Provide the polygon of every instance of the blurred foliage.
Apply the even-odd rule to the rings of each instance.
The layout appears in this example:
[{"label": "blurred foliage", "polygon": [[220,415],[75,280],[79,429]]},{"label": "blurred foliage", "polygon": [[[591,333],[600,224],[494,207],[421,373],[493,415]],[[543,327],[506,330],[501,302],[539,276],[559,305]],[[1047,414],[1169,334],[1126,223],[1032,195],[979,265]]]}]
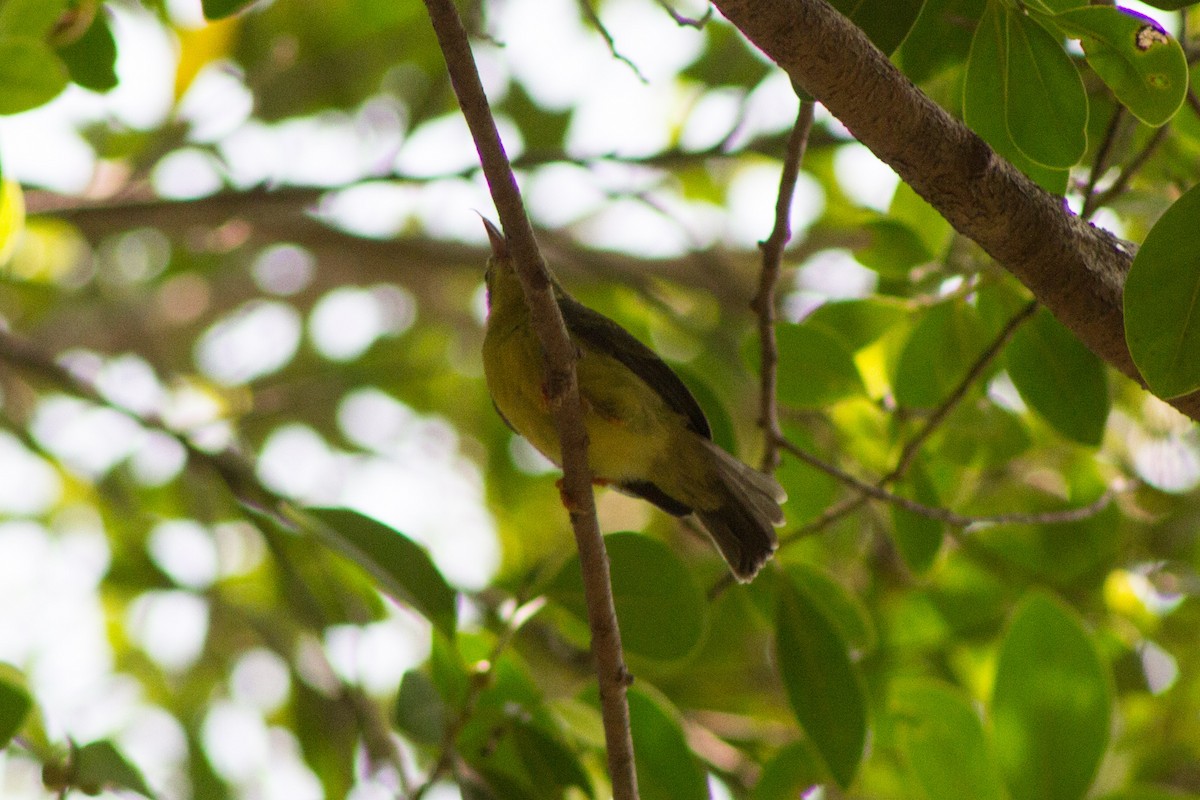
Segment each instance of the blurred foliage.
[{"label": "blurred foliage", "polygon": [[[4,177],[0,198],[0,604],[0,729],[6,798],[105,792],[174,798],[432,796],[519,799],[609,796],[579,567],[551,468],[501,424],[481,379],[483,231],[456,226],[483,194],[470,161],[411,165],[404,148],[429,137],[454,147],[455,102],[422,4],[379,0],[204,0],[207,25],[172,19],[164,2],[0,0],[0,114],[124,89],[122,29],[136,16],[178,45],[172,110],[146,129],[106,117],[78,124],[98,160],[89,190],[68,198]],[[787,441],[842,472],[785,454],[777,475],[790,496],[777,559],[750,585],[729,584],[721,561],[695,527],[603,489],[598,496],[633,686],[629,697],[642,797],[784,799],[823,785],[825,796],[1036,799],[1200,797],[1200,440],[1192,423],[1102,363],[905,185],[879,203],[850,164],[865,154],[836,122],[819,113],[803,165],[796,236],[784,254],[780,294],[778,404]],[[573,32],[579,53],[523,38],[502,20],[518,3],[461,4],[548,258],[572,292],[657,348],[695,390],[720,442],[752,462],[760,455],[758,333],[749,307],[782,155],[796,101],[787,82],[725,22],[645,0],[609,0],[591,18],[572,3],[543,8]],[[1194,191],[1175,203],[1200,170],[1200,107],[1187,85],[1200,34],[1186,4],[1169,0],[1171,35],[1139,16],[1074,0],[837,2],[914,82],[1038,182],[1143,248],[1127,300],[1135,356],[1166,395],[1196,388]],[[624,62],[608,64],[667,109],[653,146],[579,146],[598,126],[587,79],[568,93],[531,77],[524,47],[544,46],[571,76],[584,50],[625,55],[639,28],[686,41],[693,54],[643,85]],[[69,654],[88,696],[67,700],[52,652],[84,626],[101,655]],[[239,87],[219,100],[244,117],[207,129],[193,110],[218,78]],[[209,189],[177,193],[163,177],[184,162],[215,178]],[[323,146],[343,178],[295,178]],[[28,605],[41,584],[83,617]],[[867,500],[851,480],[874,484],[917,505]],[[248,164],[235,145],[258,136],[267,143]],[[391,204],[403,209],[381,227],[368,212]],[[750,237],[738,232],[749,207],[761,214]],[[648,219],[659,233],[629,244]]]}]

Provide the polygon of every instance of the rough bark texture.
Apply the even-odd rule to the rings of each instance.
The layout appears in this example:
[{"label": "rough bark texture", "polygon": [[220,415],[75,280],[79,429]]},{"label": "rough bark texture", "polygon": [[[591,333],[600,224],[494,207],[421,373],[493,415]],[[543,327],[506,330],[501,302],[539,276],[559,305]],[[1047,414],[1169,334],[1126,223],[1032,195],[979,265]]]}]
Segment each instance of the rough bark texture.
[{"label": "rough bark texture", "polygon": [[[964,125],[923,94],[853,24],[823,0],[714,0],[714,5],[757,46],[787,72],[793,81],[827,107],[848,129],[964,235],[972,239],[1031,290],[1037,298],[1092,351],[1130,377],[1142,382],[1125,343],[1121,294],[1132,255],[1116,238],[1069,213],[1061,200],[1044,191],[997,154]],[[1200,421],[1200,392],[1169,401],[1180,411]]]}]

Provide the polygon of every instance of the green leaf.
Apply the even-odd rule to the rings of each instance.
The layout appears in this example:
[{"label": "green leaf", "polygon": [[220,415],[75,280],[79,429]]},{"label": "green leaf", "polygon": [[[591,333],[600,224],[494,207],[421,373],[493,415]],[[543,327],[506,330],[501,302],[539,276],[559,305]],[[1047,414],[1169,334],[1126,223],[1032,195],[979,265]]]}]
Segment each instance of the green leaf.
[{"label": "green leaf", "polygon": [[6,265],[14,252],[25,228],[25,209],[24,196],[20,186],[17,182],[0,178],[0,267]]},{"label": "green leaf", "polygon": [[456,596],[423,548],[392,528],[352,510],[339,508],[315,508],[305,510],[321,524],[313,525],[314,532],[322,541],[362,567],[378,582],[381,589],[399,602],[414,608],[448,636],[452,636],[456,625]]},{"label": "green leaf", "polygon": [[985,0],[926,0],[916,22],[896,54],[896,60],[901,68],[914,82],[921,83],[935,77],[940,72],[951,70],[965,61],[970,50],[975,20],[981,19],[985,6]]},{"label": "green leaf", "polygon": [[779,362],[778,398],[781,403],[798,408],[822,408],[845,398],[862,396],[866,391],[851,352],[844,342],[830,332],[817,325],[807,324],[796,325],[784,324],[777,327]]},{"label": "green leaf", "polygon": [[1172,398],[1200,388],[1200,277],[1200,238],[1195,235],[1197,223],[1200,219],[1200,186],[1192,188],[1171,205],[1149,232],[1133,260],[1124,290],[1125,335],[1133,360],[1152,392],[1163,398]]},{"label": "green leaf", "polygon": [[705,774],[688,746],[676,713],[657,693],[652,693],[639,685],[632,686],[627,694],[640,800],[708,800],[709,794]]},{"label": "green leaf", "polygon": [[73,759],[72,783],[86,794],[97,794],[104,788],[129,790],[150,798],[156,797],[141,774],[110,741],[102,740],[87,744],[75,751]]},{"label": "green leaf", "polygon": [[446,729],[447,718],[449,714],[446,704],[429,676],[418,670],[410,670],[403,675],[393,708],[393,713],[397,728],[415,742],[433,745],[441,743]]},{"label": "green leaf", "polygon": [[929,309],[913,331],[903,349],[898,362],[894,386],[896,398],[900,405],[911,408],[926,408],[935,406],[948,396],[966,375],[971,365],[987,344],[982,324],[975,309],[962,302],[952,301],[939,304]]},{"label": "green leaf", "polygon": [[806,742],[793,742],[780,749],[763,767],[761,775],[750,796],[750,800],[793,800],[804,796],[805,792],[823,780],[823,769],[818,758]]},{"label": "green leaf", "polygon": [[[941,548],[944,535],[944,524],[938,521],[893,504],[891,508],[894,529],[893,536],[898,551],[909,569],[917,575],[923,574],[931,567]],[[909,490],[899,492],[929,507],[938,507],[939,501],[936,491],[924,469],[918,466],[910,470],[906,482]]]},{"label": "green leaf", "polygon": [[0,114],[14,114],[43,105],[57,96],[67,85],[69,81],[66,67],[46,43],[33,38],[6,37],[0,38]]},{"label": "green leaf", "polygon": [[81,37],[57,51],[68,69],[71,80],[85,88],[100,92],[105,92],[115,87],[118,82],[115,67],[117,52],[108,17],[102,9],[97,11],[91,24]]},{"label": "green leaf", "polygon": [[569,787],[577,787],[588,797],[594,797],[594,791],[577,755],[560,741],[534,725],[520,723],[515,726],[513,731],[516,748],[522,763],[529,772],[534,786],[540,788],[556,787],[555,796],[559,796]]},{"label": "green leaf", "polygon": [[202,0],[202,7],[205,18],[209,20],[216,20],[231,16],[254,4],[258,0]]},{"label": "green leaf", "polygon": [[1196,4],[1199,0],[1143,0],[1148,5],[1155,8],[1169,11],[1178,10]]},{"label": "green leaf", "polygon": [[868,237],[867,245],[854,251],[855,256],[860,263],[886,277],[905,278],[912,269],[931,260],[933,255],[926,247],[924,242],[913,228],[903,222],[884,216],[868,221],[862,226]]},{"label": "green leaf", "polygon": [[1152,19],[1125,9],[1101,6],[1089,6],[1060,13],[1050,18],[1051,22],[1072,38],[1080,40],[1088,62],[1121,103],[1142,122],[1157,127],[1171,119],[1183,104],[1188,86],[1188,64],[1181,46]]},{"label": "green leaf", "polygon": [[1007,51],[1005,77],[1005,115],[1006,127],[1016,147],[1035,162],[1053,168],[1064,169],[1073,166],[1083,156],[1087,145],[1086,130],[1088,115],[1087,95],[1077,69],[1058,41],[1034,20],[1021,13],[1009,12],[1006,16]]},{"label": "green leaf", "polygon": [[0,37],[27,37],[44,42],[68,5],[68,0],[5,0],[0,5]]},{"label": "green leaf", "polygon": [[1004,795],[997,767],[987,745],[980,719],[970,700],[957,690],[932,680],[910,680],[897,683],[892,692],[892,712],[896,722],[900,749],[909,767],[928,800],[1003,800]]},{"label": "green leaf", "polygon": [[742,88],[753,87],[770,73],[770,68],[749,46],[744,36],[734,27],[721,21],[713,20],[711,24],[704,25],[707,42],[703,56],[682,71],[681,75],[712,87],[734,86]]},{"label": "green leaf", "polygon": [[1104,364],[1047,311],[1043,309],[1015,333],[1006,351],[1008,373],[1023,399],[1056,430],[1068,438],[1086,445],[1095,446],[1101,442],[1110,407],[1108,384]]},{"label": "green leaf", "polygon": [[894,326],[904,323],[911,315],[903,302],[880,296],[823,303],[805,321],[815,327],[832,332],[849,346],[850,350],[856,352],[878,340]]},{"label": "green leaf", "polygon": [[[606,535],[605,542],[611,567],[612,585],[623,645],[630,654],[660,661],[674,661],[686,658],[701,642],[706,626],[704,596],[682,561],[661,542],[641,534],[625,532]],[[548,597],[585,624],[588,619],[579,557],[575,555],[552,579],[546,591]]]},{"label": "green leaf", "polygon": [[803,589],[790,580],[780,581],[776,626],[779,669],[793,710],[802,728],[815,745],[835,781],[845,789],[852,782],[863,754],[867,728],[867,713],[865,692],[861,676],[850,660],[846,643],[835,624],[829,620],[819,604]]},{"label": "green leaf", "polygon": [[33,707],[33,699],[27,689],[23,675],[14,667],[6,663],[0,662],[0,749],[6,747],[23,725]]},{"label": "green leaf", "polygon": [[827,572],[811,565],[800,563],[795,563],[787,565],[787,575],[799,587],[819,606],[825,617],[836,625],[848,649],[864,655],[870,653],[876,645],[876,632],[869,613],[857,596],[849,592]]},{"label": "green leaf", "polygon": [[876,46],[884,53],[890,55],[901,43],[917,19],[922,7],[923,0],[830,0],[833,6],[862,29]]},{"label": "green leaf", "polygon": [[1068,171],[1064,169],[1053,169],[1037,163],[1028,157],[1017,147],[1009,133],[1006,118],[1005,70],[1007,62],[1007,17],[1010,12],[1006,6],[992,0],[987,5],[973,36],[965,74],[963,100],[963,116],[965,123],[996,151],[1042,187],[1054,194],[1063,195],[1067,187]]},{"label": "green leaf", "polygon": [[992,699],[994,739],[1002,773],[1015,800],[1076,800],[1084,796],[1094,777],[1108,742],[1112,701],[1109,677],[1095,645],[1074,611],[1044,592],[1033,592],[1016,608],[1001,647]]}]

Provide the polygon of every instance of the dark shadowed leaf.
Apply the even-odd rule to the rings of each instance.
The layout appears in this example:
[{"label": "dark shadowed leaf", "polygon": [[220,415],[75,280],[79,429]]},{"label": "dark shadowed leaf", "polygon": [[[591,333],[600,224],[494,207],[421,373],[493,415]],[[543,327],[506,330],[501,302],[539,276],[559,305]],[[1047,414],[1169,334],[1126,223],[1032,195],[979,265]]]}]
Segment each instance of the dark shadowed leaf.
[{"label": "dark shadowed leaf", "polygon": [[705,774],[687,744],[675,710],[655,692],[635,686],[628,691],[628,698],[640,800],[707,800],[709,794]]}]

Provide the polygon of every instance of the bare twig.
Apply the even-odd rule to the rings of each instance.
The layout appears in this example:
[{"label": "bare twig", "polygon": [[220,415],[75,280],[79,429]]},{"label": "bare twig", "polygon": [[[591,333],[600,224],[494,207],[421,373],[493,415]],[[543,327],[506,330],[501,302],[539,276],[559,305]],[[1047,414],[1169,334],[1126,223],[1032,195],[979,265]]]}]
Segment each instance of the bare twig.
[{"label": "bare twig", "polygon": [[628,66],[642,83],[649,83],[647,79],[634,62],[617,50],[614,38],[598,15],[594,8],[588,0],[579,0],[579,5],[585,16],[605,41],[613,58],[617,59]]},{"label": "bare twig", "polygon": [[930,415],[916,435],[906,443],[894,469],[880,481],[880,485],[887,485],[902,477],[907,471],[920,448],[963,398],[968,390],[1000,353],[1019,327],[1035,313],[1039,305],[1036,300],[1030,302],[1009,320],[986,349],[982,352],[956,387]]},{"label": "bare twig", "polygon": [[1098,182],[1107,168],[1108,157],[1114,144],[1125,113],[1125,106],[1118,104],[1115,108],[1106,131],[1104,138],[1097,150],[1083,194],[1084,202],[1081,215],[1084,219],[1089,218],[1096,208],[1093,206],[1096,187]]},{"label": "bare twig", "polygon": [[1125,192],[1132,178],[1147,162],[1153,153],[1166,137],[1169,130],[1169,124],[1164,124],[1157,129],[1148,140],[1140,152],[1124,166],[1114,183],[1107,189],[1097,195],[1092,195],[1088,197],[1081,214],[1085,218],[1096,209],[1105,205]]},{"label": "bare twig", "polygon": [[698,29],[702,29],[712,17],[713,11],[713,7],[709,5],[702,16],[698,18],[691,18],[681,14],[666,0],[655,0],[660,5],[677,24],[683,27],[692,27]]},{"label": "bare twig", "polygon": [[778,444],[788,452],[813,467],[856,489],[862,496],[888,503],[918,515],[961,529],[990,525],[1009,524],[1051,524],[1077,521],[1092,517],[1111,503],[1112,491],[1106,491],[1094,502],[1082,507],[1046,512],[1019,512],[991,515],[962,515],[944,508],[929,506],[888,491],[878,484],[873,484],[858,478],[819,458],[810,454],[787,439],[782,439]]},{"label": "bare twig", "polygon": [[612,592],[608,560],[595,511],[588,457],[588,442],[575,368],[576,352],[570,340],[518,188],[483,91],[467,37],[452,0],[425,0],[462,112],[470,130],[530,308],[532,325],[545,355],[546,395],[552,409],[560,442],[564,476],[562,490],[579,550],[606,738],[610,774],[615,800],[635,800],[638,794],[626,691],[631,678],[624,662]]},{"label": "bare twig", "polygon": [[779,442],[782,438],[777,403],[778,353],[775,329],[776,311],[776,290],[781,268],[783,250],[791,236],[790,217],[792,202],[800,166],[812,125],[815,103],[810,99],[801,100],[781,170],[780,185],[776,201],[774,227],[768,238],[760,243],[762,254],[762,266],[758,291],[751,305],[757,315],[761,357],[760,396],[760,412],[759,423],[765,434],[766,441],[762,464],[763,471],[773,472],[779,465]]}]

